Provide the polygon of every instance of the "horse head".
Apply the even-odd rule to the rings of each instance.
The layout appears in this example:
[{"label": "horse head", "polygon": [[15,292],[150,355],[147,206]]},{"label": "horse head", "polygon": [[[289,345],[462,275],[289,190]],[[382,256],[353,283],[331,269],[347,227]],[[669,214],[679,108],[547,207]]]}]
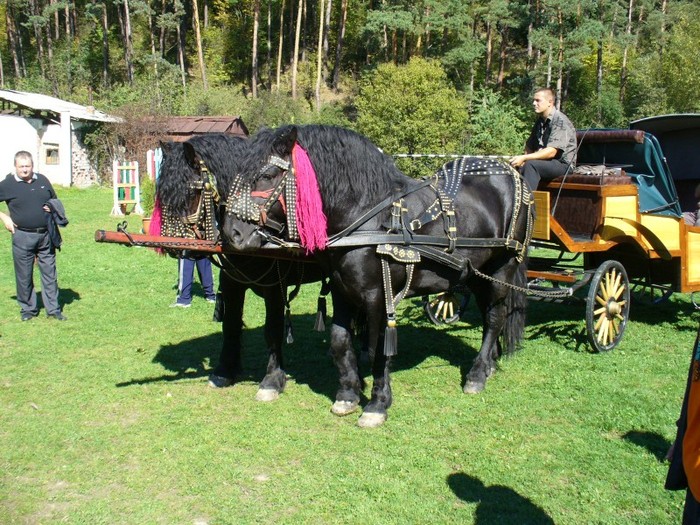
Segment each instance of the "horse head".
[{"label": "horse head", "polygon": [[237,171],[237,164],[245,151],[246,139],[219,134],[213,134],[194,138],[182,143],[170,142],[163,147],[163,159],[158,189],[158,196],[162,206],[163,220],[162,234],[170,236],[191,237],[217,241],[219,235],[218,226],[222,219],[221,209],[224,203],[231,173]]},{"label": "horse head", "polygon": [[258,248],[272,238],[290,241],[298,240],[295,217],[288,217],[291,205],[293,214],[296,201],[296,188],[292,166],[292,153],[297,137],[297,127],[289,127],[277,132],[266,130],[261,131],[251,145],[250,151],[231,186],[226,203],[226,215],[222,225],[222,233],[225,239],[236,248],[241,250]]}]

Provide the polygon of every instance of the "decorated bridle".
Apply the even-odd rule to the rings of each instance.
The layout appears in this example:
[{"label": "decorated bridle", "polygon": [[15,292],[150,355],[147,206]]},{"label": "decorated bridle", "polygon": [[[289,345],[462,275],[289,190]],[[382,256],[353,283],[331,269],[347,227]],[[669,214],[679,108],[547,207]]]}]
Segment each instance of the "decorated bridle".
[{"label": "decorated bridle", "polygon": [[162,235],[202,239],[216,241],[218,236],[215,211],[221,200],[215,176],[209,171],[204,161],[200,159],[199,163],[200,179],[190,182],[189,188],[198,192],[199,196],[195,212],[185,216],[170,212],[166,205],[163,210],[163,216]]},{"label": "decorated bridle", "polygon": [[[273,188],[262,191],[253,191],[251,182],[245,182],[242,173],[237,174],[233,182],[232,189],[226,201],[226,213],[248,223],[256,224],[261,228],[269,229],[279,235],[285,230],[285,224],[274,220],[268,214],[278,200],[287,219],[286,223],[288,240],[299,241],[299,235],[296,218],[296,187],[294,169],[292,163],[277,156],[271,155],[254,180],[259,179],[268,169],[277,167],[284,172]],[[265,199],[262,203],[258,204],[255,199]]]}]

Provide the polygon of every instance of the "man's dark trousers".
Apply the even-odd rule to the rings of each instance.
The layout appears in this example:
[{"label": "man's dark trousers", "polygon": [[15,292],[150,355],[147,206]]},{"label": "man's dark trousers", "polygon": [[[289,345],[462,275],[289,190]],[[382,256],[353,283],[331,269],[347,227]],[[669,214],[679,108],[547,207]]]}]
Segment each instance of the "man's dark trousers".
[{"label": "man's dark trousers", "polygon": [[40,270],[42,287],[41,291],[44,308],[49,316],[61,312],[58,301],[58,292],[55,251],[47,232],[41,233],[27,232],[17,229],[12,237],[12,246],[16,284],[17,300],[21,309],[21,314],[38,315],[37,298],[33,283],[33,268],[35,256]]},{"label": "man's dark trousers", "polygon": [[531,190],[536,190],[541,178],[550,179],[566,174],[570,164],[555,159],[550,160],[530,160],[525,162],[521,170],[522,177],[528,182]]}]

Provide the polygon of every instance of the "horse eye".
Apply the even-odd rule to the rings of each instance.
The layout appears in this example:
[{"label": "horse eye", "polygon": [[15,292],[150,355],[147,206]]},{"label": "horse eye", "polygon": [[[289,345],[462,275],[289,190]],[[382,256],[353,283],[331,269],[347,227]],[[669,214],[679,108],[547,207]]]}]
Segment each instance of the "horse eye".
[{"label": "horse eye", "polygon": [[278,170],[276,167],[272,166],[263,171],[261,174],[260,178],[264,180],[269,181],[274,178],[277,174]]}]

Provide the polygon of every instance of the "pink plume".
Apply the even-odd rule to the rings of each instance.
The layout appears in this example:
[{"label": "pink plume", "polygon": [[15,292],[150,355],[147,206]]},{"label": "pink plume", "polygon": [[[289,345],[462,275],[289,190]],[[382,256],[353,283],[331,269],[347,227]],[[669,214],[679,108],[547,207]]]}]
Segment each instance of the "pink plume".
[{"label": "pink plume", "polygon": [[307,153],[299,144],[295,144],[292,153],[292,158],[295,171],[297,224],[302,245],[308,253],[324,249],[327,243],[327,219],[324,213],[318,184],[315,172]]},{"label": "pink plume", "polygon": [[[154,236],[161,236],[162,222],[162,208],[160,203],[160,199],[156,196],[154,207],[152,214],[148,232],[145,232],[149,235]],[[164,249],[158,248],[154,248],[155,251],[161,255],[165,255]]]},{"label": "pink plume", "polygon": [[161,236],[162,220],[162,211],[160,201],[158,197],[156,197],[153,211],[151,216],[151,220],[149,228],[148,234],[152,236]]}]

